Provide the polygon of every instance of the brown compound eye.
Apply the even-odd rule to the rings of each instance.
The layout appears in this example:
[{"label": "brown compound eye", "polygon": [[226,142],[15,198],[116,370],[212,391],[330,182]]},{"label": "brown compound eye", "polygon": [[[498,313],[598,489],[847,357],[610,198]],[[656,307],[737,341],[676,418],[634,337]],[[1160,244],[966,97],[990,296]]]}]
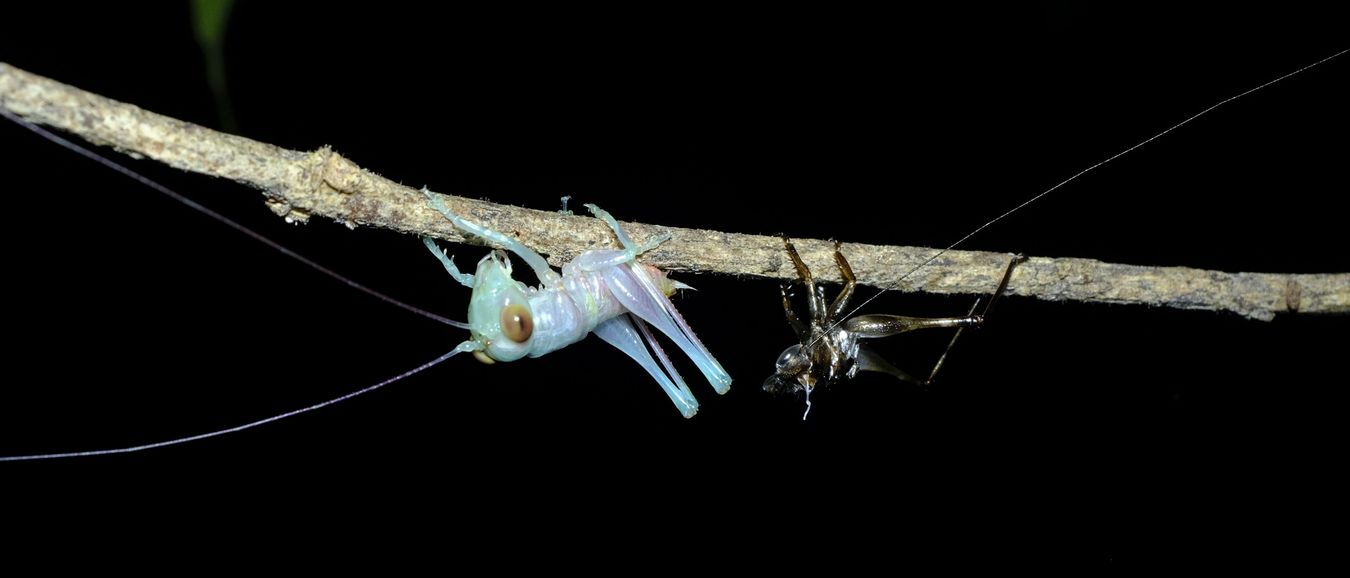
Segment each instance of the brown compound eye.
[{"label": "brown compound eye", "polygon": [[529,311],[523,304],[515,303],[504,308],[501,315],[501,322],[504,335],[513,342],[523,343],[531,337],[533,329],[532,317]]}]

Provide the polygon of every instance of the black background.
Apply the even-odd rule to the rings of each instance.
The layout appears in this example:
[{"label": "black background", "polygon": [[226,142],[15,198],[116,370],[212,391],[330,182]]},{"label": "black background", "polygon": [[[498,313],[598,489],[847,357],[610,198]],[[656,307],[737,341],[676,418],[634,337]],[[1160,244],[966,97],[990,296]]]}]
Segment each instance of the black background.
[{"label": "black background", "polygon": [[[675,303],[736,380],[730,395],[716,396],[689,363],[682,366],[703,407],[695,420],[682,420],[656,384],[623,355],[593,338],[539,359],[486,367],[465,356],[362,398],[243,433],[132,455],[4,465],[5,475],[41,472],[62,480],[131,479],[180,490],[226,478],[229,487],[311,504],[342,496],[340,509],[408,510],[491,542],[504,533],[523,543],[574,539],[579,518],[619,531],[681,519],[680,531],[654,538],[701,549],[767,540],[769,558],[788,559],[832,537],[861,555],[900,555],[914,534],[961,546],[975,534],[1030,540],[1020,556],[1110,564],[1193,552],[1221,526],[1246,539],[1218,547],[1231,556],[1325,552],[1311,531],[1268,543],[1273,528],[1299,527],[1298,515],[1325,511],[1334,463],[1342,461],[1345,317],[1281,318],[1268,324],[1225,314],[1008,300],[955,350],[940,384],[925,392],[870,374],[820,393],[806,422],[800,400],[772,399],[758,388],[790,336],[771,281],[680,274],[700,291],[681,295]],[[448,12],[244,2],[234,10],[226,48],[231,96],[243,136],[302,151],[329,145],[368,169],[405,184],[520,206],[556,209],[560,195],[598,204],[624,221],[882,244],[944,246],[1026,198],[1218,101],[1346,48],[1329,15],[1298,9],[1264,12],[1051,6],[881,12],[655,10]],[[123,447],[228,427],[324,400],[387,378],[449,350],[465,336],[369,299],[148,190],[7,123],[0,127],[6,182],[7,383],[0,394],[0,455]],[[961,248],[1237,271],[1350,272],[1345,236],[1347,62],[1344,57],[1234,103],[1067,186],[969,241]],[[184,5],[9,13],[0,61],[151,110],[211,127],[218,123]],[[451,317],[463,318],[468,297],[412,237],[321,221],[294,227],[273,216],[250,189],[103,152],[364,284]],[[922,374],[946,343],[947,334],[913,334],[879,344],[900,367]],[[884,294],[867,311],[942,316],[962,313],[971,299]],[[482,247],[452,247],[462,265],[478,260]]]}]

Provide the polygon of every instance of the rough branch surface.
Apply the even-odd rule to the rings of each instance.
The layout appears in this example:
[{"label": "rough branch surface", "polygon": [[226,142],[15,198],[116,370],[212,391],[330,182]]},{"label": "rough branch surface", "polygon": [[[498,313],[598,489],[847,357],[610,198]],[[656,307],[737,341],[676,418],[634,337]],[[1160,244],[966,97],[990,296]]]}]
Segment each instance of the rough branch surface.
[{"label": "rough branch surface", "polygon": [[[479,239],[467,239],[427,204],[422,193],[367,171],[327,148],[309,152],[294,151],[209,129],[121,103],[0,63],[0,107],[32,122],[58,128],[96,144],[110,146],[128,154],[147,157],[184,170],[230,179],[261,189],[274,213],[301,223],[316,214],[354,226],[373,226],[460,242],[482,244]],[[1344,313],[1350,310],[1350,273],[1320,274],[1232,273],[1176,267],[1151,267],[1106,263],[1090,259],[1033,257],[1017,267],[1007,293],[1054,301],[1065,300],[1235,312],[1249,318],[1270,320],[1278,313]],[[908,277],[903,277],[938,252],[932,248],[846,244],[843,248],[861,283],[892,290],[982,294],[995,288],[1009,257],[1005,254],[951,250]],[[642,259],[664,270],[708,272],[784,280],[796,278],[779,238],[631,223],[623,224],[639,242],[653,235],[666,234],[672,238]],[[556,267],[589,248],[613,246],[611,232],[598,220],[445,195],[448,207],[472,220],[514,236],[546,256]],[[819,240],[793,240],[802,257],[821,278],[838,280],[832,260],[832,243]]]}]

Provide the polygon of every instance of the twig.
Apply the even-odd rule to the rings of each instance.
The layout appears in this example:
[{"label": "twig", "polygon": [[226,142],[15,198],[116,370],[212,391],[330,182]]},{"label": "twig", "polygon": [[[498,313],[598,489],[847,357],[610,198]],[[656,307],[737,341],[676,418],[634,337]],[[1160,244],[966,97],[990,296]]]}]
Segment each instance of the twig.
[{"label": "twig", "polygon": [[[371,226],[481,245],[480,239],[467,239],[428,205],[422,193],[366,171],[328,148],[310,152],[293,151],[173,119],[71,87],[0,62],[0,107],[33,122],[59,128],[96,144],[107,145],[136,157],[144,156],[181,169],[234,180],[262,190],[272,211],[290,220],[303,222],[318,214],[351,225]],[[1350,273],[1321,274],[1229,273],[1177,267],[1151,267],[1106,263],[1090,259],[1033,257],[1017,267],[1007,293],[1054,301],[1065,300],[1234,312],[1253,319],[1270,320],[1277,313],[1344,313],[1350,310]],[[903,277],[937,252],[930,248],[846,244],[844,249],[861,284],[896,290],[941,293],[985,293],[996,286],[1009,257],[1003,254],[952,250],[908,277]],[[669,235],[671,240],[643,256],[644,261],[666,270],[707,272],[784,280],[796,278],[779,238],[630,223],[623,224],[639,242],[657,234]],[[511,234],[559,265],[586,250],[614,243],[608,229],[595,219],[447,196],[444,200],[453,210],[488,227]],[[831,243],[818,240],[793,240],[805,262],[825,280],[834,275]]]}]

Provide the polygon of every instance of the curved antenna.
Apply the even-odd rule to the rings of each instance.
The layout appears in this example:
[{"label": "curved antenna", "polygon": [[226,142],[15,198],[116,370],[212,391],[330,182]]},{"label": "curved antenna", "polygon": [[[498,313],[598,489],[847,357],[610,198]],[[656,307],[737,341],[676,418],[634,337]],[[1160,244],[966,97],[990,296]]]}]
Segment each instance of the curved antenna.
[{"label": "curved antenna", "polygon": [[[1220,107],[1334,59],[1350,51],[1345,49],[1269,81],[1230,97],[1208,107],[1148,138],[1084,169],[1053,186],[1033,196],[976,228],[946,247],[936,252],[927,259],[898,278],[897,282],[905,279],[987,228],[1021,210],[1027,206],[1038,201],[1052,192],[1090,172],[1164,136]],[[831,330],[889,289],[883,288],[839,318],[823,335]]]},{"label": "curved antenna", "polygon": [[479,345],[471,341],[465,341],[449,352],[398,375],[362,389],[312,405],[240,425],[232,427],[175,439],[121,448],[55,453],[12,456],[0,456],[0,462],[44,460],[64,458],[83,457],[129,453],[181,444],[219,436],[249,429],[322,408],[375,390],[420,372],[438,364],[461,352],[477,349]]},{"label": "curved antenna", "polygon": [[387,303],[423,317],[462,329],[470,329],[469,324],[450,319],[403,302],[363,285],[303,256],[271,239],[135,171],[56,134],[0,107],[0,115],[52,142],[81,155],[134,180],[233,229],[346,285]]}]

